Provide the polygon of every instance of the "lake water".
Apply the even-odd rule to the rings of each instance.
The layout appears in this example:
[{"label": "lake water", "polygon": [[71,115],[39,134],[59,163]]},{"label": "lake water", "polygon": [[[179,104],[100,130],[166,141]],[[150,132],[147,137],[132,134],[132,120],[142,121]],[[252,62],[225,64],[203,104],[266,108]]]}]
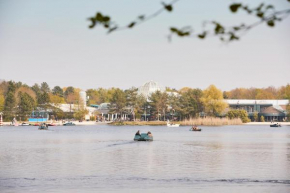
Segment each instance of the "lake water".
[{"label": "lake water", "polygon": [[[202,127],[202,132],[190,132],[189,127],[169,128],[162,126],[119,126],[98,125],[94,126],[50,127],[48,131],[42,130],[32,126],[0,127],[0,192],[107,192],[205,192],[221,192],[225,193],[240,192],[269,192],[290,193],[290,126],[284,126],[280,128],[271,128],[267,126],[240,126]],[[144,132],[151,131],[154,137],[154,142],[134,142],[133,138],[137,130]]]}]

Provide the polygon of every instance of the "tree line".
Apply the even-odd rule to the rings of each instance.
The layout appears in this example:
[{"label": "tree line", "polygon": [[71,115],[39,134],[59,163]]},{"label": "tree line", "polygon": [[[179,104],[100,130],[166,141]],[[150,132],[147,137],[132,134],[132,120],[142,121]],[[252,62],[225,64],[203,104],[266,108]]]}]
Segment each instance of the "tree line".
[{"label": "tree line", "polygon": [[[147,99],[143,96],[138,94],[138,89],[133,87],[129,89],[109,88],[87,89],[86,93],[88,97],[87,105],[106,103],[110,103],[110,113],[126,114],[130,115],[134,119],[140,119],[142,115],[149,114],[160,120],[164,120],[171,117],[172,118],[184,119],[201,116],[221,116],[228,106],[222,99],[290,99],[290,84],[277,88],[273,87],[263,88],[238,88],[228,91],[222,91],[212,84],[207,88],[203,90],[196,88],[185,87],[179,90],[167,87],[165,92],[158,91],[154,93]],[[26,120],[31,114],[33,110],[45,110],[49,109],[52,116],[61,119],[74,117],[73,113],[65,113],[59,107],[60,104],[80,104],[81,101],[79,95],[81,89],[70,86],[62,88],[60,86],[56,86],[51,89],[49,85],[45,82],[31,86],[21,82],[7,81],[0,82],[0,112],[3,112],[4,120],[9,121],[16,117],[21,120]],[[74,112],[76,118],[80,119],[87,111],[81,109],[78,111]],[[245,117],[244,112],[230,112],[229,117],[241,116]]]}]

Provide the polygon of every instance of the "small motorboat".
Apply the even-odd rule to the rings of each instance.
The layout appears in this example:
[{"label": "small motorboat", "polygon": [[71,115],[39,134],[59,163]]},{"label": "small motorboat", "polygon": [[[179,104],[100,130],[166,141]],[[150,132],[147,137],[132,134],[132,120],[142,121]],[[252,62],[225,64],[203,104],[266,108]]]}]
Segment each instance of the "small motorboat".
[{"label": "small motorboat", "polygon": [[192,126],[189,130],[190,131],[201,131],[202,129],[196,126]]},{"label": "small motorboat", "polygon": [[30,124],[24,122],[20,125],[23,126],[29,126]]},{"label": "small motorboat", "polygon": [[39,125],[38,129],[41,130],[48,130],[48,128],[47,124],[43,123]]},{"label": "small motorboat", "polygon": [[271,124],[270,127],[281,127],[281,125],[277,123],[273,124]]},{"label": "small motorboat", "polygon": [[167,127],[179,127],[180,125],[181,124],[176,124],[170,123],[168,120],[167,122]]},{"label": "small motorboat", "polygon": [[64,126],[74,126],[76,125],[72,122],[67,122],[62,125]]},{"label": "small motorboat", "polygon": [[57,125],[53,123],[49,123],[48,126],[55,126]]},{"label": "small motorboat", "polygon": [[141,133],[140,135],[136,134],[134,138],[134,141],[153,141],[153,135],[150,133]]}]

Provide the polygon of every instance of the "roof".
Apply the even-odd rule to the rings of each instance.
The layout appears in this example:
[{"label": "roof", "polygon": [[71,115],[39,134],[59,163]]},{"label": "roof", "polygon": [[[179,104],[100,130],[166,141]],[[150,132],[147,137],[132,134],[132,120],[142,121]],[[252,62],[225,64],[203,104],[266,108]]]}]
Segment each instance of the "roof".
[{"label": "roof", "polygon": [[269,106],[271,107],[268,107],[262,110],[260,113],[265,114],[277,114],[284,113],[272,106]]},{"label": "roof", "polygon": [[270,105],[275,106],[280,105],[278,106],[283,105],[285,105],[289,104],[289,100],[256,100],[240,99],[230,99],[228,100],[223,100],[226,102],[230,105],[249,105],[253,104],[252,105],[256,104],[261,105]]}]

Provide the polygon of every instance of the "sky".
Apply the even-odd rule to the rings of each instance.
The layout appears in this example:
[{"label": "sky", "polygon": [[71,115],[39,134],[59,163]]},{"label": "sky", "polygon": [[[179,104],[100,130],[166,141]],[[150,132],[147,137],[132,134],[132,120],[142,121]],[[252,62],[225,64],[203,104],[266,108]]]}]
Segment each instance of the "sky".
[{"label": "sky", "polygon": [[[224,0],[213,1],[209,0],[200,1],[196,0],[181,0],[173,6],[175,10],[171,13],[165,12],[153,19],[130,30],[119,31],[108,35],[104,29],[100,27],[88,29],[90,23],[87,18],[94,16],[96,12],[101,12],[106,15],[110,15],[112,19],[121,25],[127,25],[138,16],[142,14],[148,15],[161,8],[161,1],[151,0],[31,0],[0,0],[0,79],[20,81],[29,85],[46,82],[52,87],[57,86],[65,87],[72,86],[84,89],[104,87],[103,88],[117,87],[123,89],[138,87],[151,80],[159,82],[163,86],[179,89],[183,87],[188,87],[205,89],[212,84],[223,90],[229,90],[239,87],[249,88],[254,87],[262,88],[270,86],[280,87],[290,82],[290,17],[279,23],[274,28],[270,28],[263,24],[251,30],[239,41],[228,44],[221,43],[218,39],[213,37],[202,40],[195,38],[182,38],[174,37],[172,41],[168,41],[169,28],[173,26],[180,28],[186,26],[192,26],[195,32],[201,31],[203,22],[215,20],[229,26],[244,22],[250,24],[259,20],[242,12],[232,14],[228,8],[232,1]],[[277,10],[290,9],[290,4],[285,0],[269,0],[264,2],[274,4]],[[263,1],[257,0],[244,0],[251,8],[258,5]]]}]

